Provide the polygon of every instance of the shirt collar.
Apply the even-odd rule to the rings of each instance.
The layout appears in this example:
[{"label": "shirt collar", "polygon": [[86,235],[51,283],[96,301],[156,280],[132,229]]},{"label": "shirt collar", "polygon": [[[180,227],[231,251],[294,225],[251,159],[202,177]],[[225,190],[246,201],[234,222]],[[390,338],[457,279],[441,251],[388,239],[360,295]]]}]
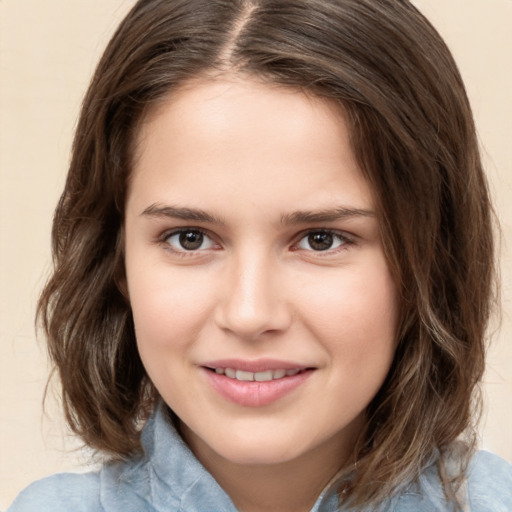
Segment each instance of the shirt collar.
[{"label": "shirt collar", "polygon": [[[145,426],[141,438],[144,454],[140,459],[108,466],[102,471],[102,504],[107,512],[120,510],[119,505],[126,512],[167,512],[171,510],[191,512],[203,512],[208,509],[218,512],[238,512],[230,498],[194,455],[176,430],[170,419],[168,408],[164,404],[160,404]],[[310,512],[329,512],[340,511],[336,491],[339,486],[339,478],[335,477],[326,487]]]}]

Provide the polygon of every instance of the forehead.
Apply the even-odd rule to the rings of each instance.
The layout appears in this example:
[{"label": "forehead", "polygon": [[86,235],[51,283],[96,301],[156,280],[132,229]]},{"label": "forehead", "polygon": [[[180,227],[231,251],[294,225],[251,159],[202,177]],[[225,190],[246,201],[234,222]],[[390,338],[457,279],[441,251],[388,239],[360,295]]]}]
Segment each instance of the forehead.
[{"label": "forehead", "polygon": [[[176,90],[147,114],[139,130],[131,187],[142,181],[170,191],[186,191],[193,181],[196,194],[205,189],[226,196],[234,192],[245,193],[249,187],[254,200],[258,199],[262,204],[292,195],[291,187],[302,187],[301,201],[332,202],[334,191],[346,203],[358,196],[364,204],[351,206],[370,207],[369,187],[360,170],[351,146],[349,129],[344,112],[340,105],[332,100],[322,99],[297,90],[246,79],[224,79],[190,82]],[[308,197],[307,189],[317,191]],[[314,208],[323,206],[315,203]]]},{"label": "forehead", "polygon": [[[138,154],[148,135],[154,137],[156,124],[161,127],[165,125],[169,133],[173,128],[176,135],[181,133],[194,136],[197,140],[211,140],[214,134],[220,135],[231,126],[235,127],[240,139],[250,136],[255,144],[261,141],[261,137],[268,141],[273,139],[283,143],[281,128],[286,128],[289,143],[294,143],[294,137],[298,138],[305,135],[311,137],[312,127],[321,124],[329,124],[332,132],[343,143],[349,128],[346,114],[340,102],[330,98],[322,98],[300,89],[241,75],[222,75],[218,77],[199,77],[185,82],[148,108],[136,131]],[[311,141],[317,143],[325,140],[325,133],[319,133],[319,137]],[[260,140],[254,138],[259,131]]]}]

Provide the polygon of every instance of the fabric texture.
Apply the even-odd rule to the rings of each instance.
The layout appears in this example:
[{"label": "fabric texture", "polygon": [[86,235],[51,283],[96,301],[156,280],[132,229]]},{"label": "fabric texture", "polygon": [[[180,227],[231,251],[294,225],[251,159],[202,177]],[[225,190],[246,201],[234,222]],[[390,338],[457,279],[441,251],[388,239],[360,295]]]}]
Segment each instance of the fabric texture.
[{"label": "fabric texture", "polygon": [[[161,406],[149,421],[142,434],[144,456],[127,462],[105,465],[99,472],[83,474],[58,474],[33,483],[18,496],[7,512],[238,512],[231,500],[210,474],[195,457],[168,420],[166,412]],[[468,510],[472,512],[512,512],[512,466],[502,459],[488,452],[479,452],[474,456],[468,472],[467,483]],[[418,482],[405,487],[403,491],[382,504],[379,510],[383,512],[451,512],[454,508],[446,503],[436,467],[433,463],[425,469]],[[337,485],[335,481],[322,492],[311,512],[331,512],[347,510],[339,507],[336,492]],[[376,512],[376,508],[372,507],[358,512]]]}]

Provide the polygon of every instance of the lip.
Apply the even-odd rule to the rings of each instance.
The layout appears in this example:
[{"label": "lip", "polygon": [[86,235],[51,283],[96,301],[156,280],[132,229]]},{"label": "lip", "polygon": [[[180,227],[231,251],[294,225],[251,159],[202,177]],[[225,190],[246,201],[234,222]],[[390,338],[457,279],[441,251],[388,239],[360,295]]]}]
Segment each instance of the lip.
[{"label": "lip", "polygon": [[[268,359],[253,361],[228,359],[224,360],[211,361],[201,365],[200,369],[211,387],[224,398],[231,402],[247,407],[262,407],[273,403],[295,391],[305,383],[314,372],[314,368],[295,363]],[[286,369],[284,370],[299,369],[299,373],[270,381],[259,382],[255,381],[241,381],[227,377],[224,375],[215,373],[214,368],[233,368],[254,373],[269,370]]]},{"label": "lip", "polygon": [[270,359],[265,359],[252,360],[232,359],[226,359],[210,361],[201,364],[200,366],[212,369],[219,368],[233,368],[254,373],[269,370],[276,370],[280,369],[289,370],[295,369],[304,370],[311,367],[302,364],[274,359]]}]

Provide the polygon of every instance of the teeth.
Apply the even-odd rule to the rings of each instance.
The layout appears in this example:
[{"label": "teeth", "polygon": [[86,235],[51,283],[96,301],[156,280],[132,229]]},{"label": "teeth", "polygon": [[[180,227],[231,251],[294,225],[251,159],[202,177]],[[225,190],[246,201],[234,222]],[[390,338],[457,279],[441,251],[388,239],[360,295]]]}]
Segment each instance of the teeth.
[{"label": "teeth", "polygon": [[240,381],[253,381],[254,379],[254,373],[240,370],[236,370],[236,379]]},{"label": "teeth", "polygon": [[230,368],[226,368],[225,371],[225,375],[230,378],[236,378],[236,370]]},{"label": "teeth", "polygon": [[258,372],[253,372],[238,370],[231,368],[215,368],[216,374],[224,375],[229,378],[241,381],[248,381],[267,382],[273,380],[280,379],[286,376],[293,376],[299,373],[300,369],[283,370],[285,369],[269,370]]},{"label": "teeth", "polygon": [[266,371],[258,372],[254,374],[254,380],[262,382],[266,381],[270,381],[273,380],[273,373],[270,369]]}]

